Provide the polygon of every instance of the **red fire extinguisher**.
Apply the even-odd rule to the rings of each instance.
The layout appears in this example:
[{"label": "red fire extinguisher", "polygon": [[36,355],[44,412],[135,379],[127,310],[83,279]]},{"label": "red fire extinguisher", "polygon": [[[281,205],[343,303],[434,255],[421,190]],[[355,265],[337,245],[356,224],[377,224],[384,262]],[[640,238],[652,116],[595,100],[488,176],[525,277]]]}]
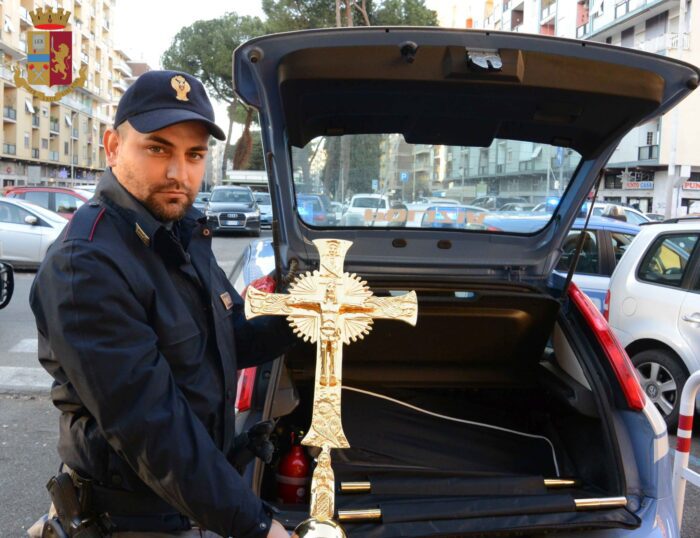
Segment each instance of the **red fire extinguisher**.
[{"label": "red fire extinguisher", "polygon": [[299,445],[296,439],[296,435],[292,432],[291,437],[292,445],[289,452],[280,460],[276,477],[277,481],[277,488],[278,502],[286,504],[302,504],[307,502],[307,497],[310,465],[309,460],[303,447]]}]

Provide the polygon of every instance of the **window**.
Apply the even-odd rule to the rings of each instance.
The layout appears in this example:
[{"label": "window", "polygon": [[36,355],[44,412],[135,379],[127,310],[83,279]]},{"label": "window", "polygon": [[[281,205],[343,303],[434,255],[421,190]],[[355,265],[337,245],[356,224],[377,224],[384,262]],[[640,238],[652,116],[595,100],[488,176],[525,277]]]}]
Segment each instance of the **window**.
[{"label": "window", "polygon": [[615,258],[615,265],[617,264],[631,242],[635,235],[617,232],[612,232],[611,235],[614,256]]},{"label": "window", "polygon": [[49,208],[49,192],[43,191],[26,191],[23,196],[26,201],[39,205],[45,208]]},{"label": "window", "polygon": [[646,137],[646,145],[652,145],[653,143],[653,137],[654,133],[652,132],[647,132]]},{"label": "window", "polygon": [[41,145],[42,149],[48,149],[48,139],[44,138],[42,138],[41,141]]},{"label": "window", "polygon": [[12,23],[11,18],[7,15],[5,15],[4,20],[4,24],[3,28],[5,32],[11,33],[14,31],[14,27]]},{"label": "window", "polygon": [[[577,264],[575,272],[589,274],[601,274],[599,259],[599,252],[596,233],[590,230],[586,232],[586,236]],[[557,265],[556,270],[564,273],[568,272],[575,255],[579,243],[581,230],[574,230],[569,233],[563,245],[563,253]]]},{"label": "window", "polygon": [[30,136],[29,132],[25,132],[24,135],[24,148],[27,149],[30,147]]},{"label": "window", "polygon": [[0,203],[0,222],[28,225],[24,219],[29,216],[33,216],[31,213],[13,204]]},{"label": "window", "polygon": [[668,235],[658,237],[645,255],[639,267],[638,278],[641,280],[662,285],[677,287],[681,286],[686,267],[698,239],[698,235],[690,234]]},{"label": "window", "polygon": [[64,142],[64,155],[68,155],[69,153],[69,144],[68,142]]},{"label": "window", "polygon": [[55,195],[56,205],[56,212],[61,213],[74,213],[78,208],[82,206],[84,202],[80,199],[76,197],[66,193],[61,193],[57,192]]}]

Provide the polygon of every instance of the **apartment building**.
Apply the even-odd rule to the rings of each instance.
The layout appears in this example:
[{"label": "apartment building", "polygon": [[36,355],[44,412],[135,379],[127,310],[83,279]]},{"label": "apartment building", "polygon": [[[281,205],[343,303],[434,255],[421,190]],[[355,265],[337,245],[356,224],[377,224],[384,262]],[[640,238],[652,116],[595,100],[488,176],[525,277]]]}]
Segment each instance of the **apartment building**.
[{"label": "apartment building", "polygon": [[[11,185],[38,184],[71,185],[94,181],[105,167],[105,156],[101,138],[113,119],[114,106],[128,86],[133,76],[128,56],[113,46],[112,33],[116,0],[4,0],[0,5],[0,57],[2,61],[0,69],[2,144],[0,155],[0,188]],[[81,66],[87,66],[87,78],[83,87],[75,89],[59,101],[51,102],[41,100],[15,84],[12,68],[18,64],[24,67],[26,78],[27,32],[35,29],[30,14],[34,9],[41,8],[61,8],[72,13],[65,30],[72,30],[74,78]],[[46,93],[52,93],[56,88],[35,87]]]},{"label": "apartment building", "polygon": [[[694,43],[694,36],[700,35],[700,11],[688,0],[485,0],[482,13],[476,13],[474,27],[489,29],[543,34],[582,39],[638,49],[679,59],[700,65],[700,43]],[[700,153],[698,144],[700,132],[700,93],[696,92],[668,114],[633,129],[621,142],[610,159],[599,195],[602,199],[639,206],[641,210],[671,215],[684,214],[694,202],[700,202]],[[553,163],[545,161],[532,164],[539,177],[548,175]],[[527,156],[526,151],[519,154]]]}]

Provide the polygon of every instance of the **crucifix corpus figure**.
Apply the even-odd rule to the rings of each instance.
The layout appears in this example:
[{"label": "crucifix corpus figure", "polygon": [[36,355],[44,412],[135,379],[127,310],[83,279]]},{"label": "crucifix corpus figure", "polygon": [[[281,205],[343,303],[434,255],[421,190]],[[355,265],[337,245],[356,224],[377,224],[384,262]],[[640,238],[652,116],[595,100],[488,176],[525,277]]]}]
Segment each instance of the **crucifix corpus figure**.
[{"label": "crucifix corpus figure", "polygon": [[324,522],[337,527],[332,520],[334,515],[334,480],[330,460],[330,449],[350,447],[342,427],[341,416],[342,364],[342,347],[363,338],[370,330],[375,318],[400,320],[415,325],[417,318],[417,299],[414,291],[395,297],[375,297],[361,277],[343,272],[344,257],[353,242],[334,239],[320,239],[313,242],[320,254],[319,270],[303,274],[290,286],[289,294],[266,293],[249,287],[246,298],[245,313],[247,318],[263,315],[286,315],[295,333],[301,338],[317,345],[317,355],[312,423],[301,444],[323,449],[312,480],[311,493],[311,518],[305,528],[310,529],[303,536],[321,536],[318,525]]}]

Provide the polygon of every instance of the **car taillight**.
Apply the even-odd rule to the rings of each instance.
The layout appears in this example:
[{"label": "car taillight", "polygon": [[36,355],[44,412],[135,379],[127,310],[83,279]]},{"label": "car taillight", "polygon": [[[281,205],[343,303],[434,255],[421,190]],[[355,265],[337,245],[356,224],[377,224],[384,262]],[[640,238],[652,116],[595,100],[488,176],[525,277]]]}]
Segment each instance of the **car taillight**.
[{"label": "car taillight", "polygon": [[611,295],[609,289],[606,293],[606,294],[603,306],[603,316],[605,320],[609,322],[610,300]]},{"label": "car taillight", "polygon": [[316,213],[313,218],[313,221],[316,223],[325,223],[326,221],[326,215],[322,214]]},{"label": "car taillight", "polygon": [[251,367],[240,370],[238,374],[237,391],[235,407],[238,412],[248,410],[251,408],[256,375],[257,367]]},{"label": "car taillight", "polygon": [[630,409],[640,411],[645,407],[645,395],[635,374],[635,370],[626,352],[618,342],[604,317],[592,302],[572,281],[568,289],[568,295],[576,306],[593,332],[604,351],[622,388],[625,398]]}]

